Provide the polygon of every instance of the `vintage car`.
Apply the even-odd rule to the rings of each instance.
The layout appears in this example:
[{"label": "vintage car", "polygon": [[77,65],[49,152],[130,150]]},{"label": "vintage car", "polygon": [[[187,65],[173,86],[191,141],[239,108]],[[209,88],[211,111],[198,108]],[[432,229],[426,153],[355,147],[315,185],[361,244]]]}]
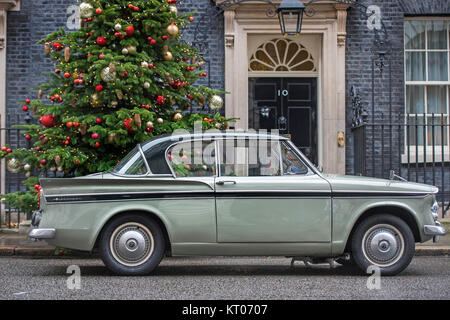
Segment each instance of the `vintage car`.
[{"label": "vintage car", "polygon": [[70,179],[41,179],[40,210],[34,212],[30,237],[34,239],[44,239],[49,243],[60,247],[91,252],[97,249],[106,266],[118,275],[141,275],[151,273],[159,264],[164,256],[283,256],[293,258],[304,257],[314,262],[337,261],[343,264],[355,264],[365,272],[370,265],[378,266],[383,275],[394,275],[407,268],[414,254],[415,243],[424,242],[445,234],[445,230],[437,220],[439,207],[435,196],[439,189],[432,186],[395,180],[386,180],[365,177],[323,174],[285,137],[263,133],[233,132],[185,133],[154,138],[136,147],[111,172]]}]

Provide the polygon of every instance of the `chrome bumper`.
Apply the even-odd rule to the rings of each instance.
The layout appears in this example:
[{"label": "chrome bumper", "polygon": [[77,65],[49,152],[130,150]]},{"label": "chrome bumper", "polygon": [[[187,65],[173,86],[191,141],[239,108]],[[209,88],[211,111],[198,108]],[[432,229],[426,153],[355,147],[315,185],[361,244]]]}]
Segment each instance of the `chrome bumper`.
[{"label": "chrome bumper", "polygon": [[424,234],[426,235],[433,236],[433,242],[437,242],[439,241],[439,237],[445,235],[446,233],[446,231],[444,227],[437,221],[435,223],[437,224],[433,225],[425,225],[424,228]]},{"label": "chrome bumper", "polygon": [[32,229],[29,234],[29,237],[33,239],[54,239],[56,234],[56,230],[54,229]]}]

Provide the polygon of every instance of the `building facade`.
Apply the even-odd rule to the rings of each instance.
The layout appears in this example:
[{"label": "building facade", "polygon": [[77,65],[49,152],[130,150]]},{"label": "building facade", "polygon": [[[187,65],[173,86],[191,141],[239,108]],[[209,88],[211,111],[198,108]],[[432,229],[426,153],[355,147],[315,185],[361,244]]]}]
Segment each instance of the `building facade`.
[{"label": "building facade", "polygon": [[[281,36],[278,19],[272,15],[272,6],[265,1],[250,1],[229,5],[239,1],[183,0],[176,5],[183,11],[195,11],[196,20],[184,33],[185,40],[191,42],[204,54],[208,76],[200,83],[226,92],[223,114],[240,119],[235,124],[236,129],[278,129],[284,134],[289,134],[297,145],[318,165],[327,173],[364,174],[386,178],[391,168],[410,179],[438,185],[445,190],[450,190],[449,111],[450,87],[450,2],[439,0],[371,0],[339,1],[317,0],[307,8],[300,36]],[[76,0],[0,0],[0,105],[1,127],[7,128],[24,121],[19,102],[37,94],[29,90],[46,80],[41,73],[53,69],[37,41],[58,28],[76,29]],[[389,42],[381,48],[374,46],[378,30],[386,29],[385,40]],[[20,138],[8,137],[11,145],[23,143]],[[276,8],[281,1],[273,0]],[[223,12],[217,10],[217,6],[224,8]]]}]

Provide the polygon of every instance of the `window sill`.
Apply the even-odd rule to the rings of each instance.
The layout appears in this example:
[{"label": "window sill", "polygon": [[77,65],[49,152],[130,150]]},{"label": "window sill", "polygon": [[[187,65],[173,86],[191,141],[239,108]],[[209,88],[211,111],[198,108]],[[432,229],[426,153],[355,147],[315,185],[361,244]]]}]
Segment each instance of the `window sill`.
[{"label": "window sill", "polygon": [[[424,155],[423,151],[419,150],[417,154],[417,160],[416,158],[416,154],[415,150],[411,150],[409,153],[409,162],[408,159],[408,153],[402,154],[401,157],[401,162],[402,164],[406,164],[410,163],[411,164],[420,163],[424,163],[424,162],[432,164],[434,162],[435,163],[450,162],[450,155],[448,147],[447,146],[444,150],[444,154],[442,157],[442,153],[440,148],[438,153],[437,151],[436,151],[433,156],[432,149],[426,151],[426,159],[424,159]],[[433,162],[433,157],[434,157],[434,161]]]}]

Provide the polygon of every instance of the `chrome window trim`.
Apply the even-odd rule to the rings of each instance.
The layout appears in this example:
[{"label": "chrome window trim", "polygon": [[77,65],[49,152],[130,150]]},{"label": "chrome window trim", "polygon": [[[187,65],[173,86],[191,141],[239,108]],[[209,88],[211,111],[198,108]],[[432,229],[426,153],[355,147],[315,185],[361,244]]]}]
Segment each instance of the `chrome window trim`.
[{"label": "chrome window trim", "polygon": [[145,175],[147,176],[152,174],[150,167],[146,159],[144,152],[143,152],[141,144],[139,143],[137,146],[142,158],[143,158],[145,165],[147,169],[147,173]]}]

